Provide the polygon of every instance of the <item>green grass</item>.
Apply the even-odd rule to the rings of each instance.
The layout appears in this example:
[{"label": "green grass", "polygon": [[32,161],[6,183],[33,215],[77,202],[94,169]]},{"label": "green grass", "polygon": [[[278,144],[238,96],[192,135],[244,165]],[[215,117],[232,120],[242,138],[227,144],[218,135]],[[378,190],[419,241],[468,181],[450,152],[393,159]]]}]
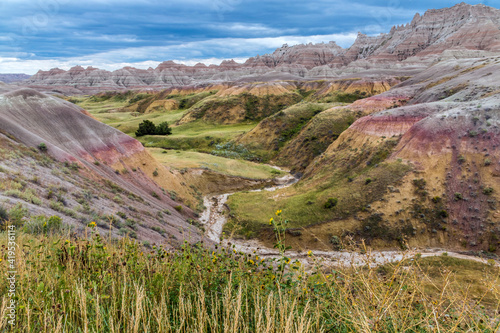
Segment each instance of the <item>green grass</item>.
[{"label": "green grass", "polygon": [[251,130],[257,124],[253,123],[246,123],[226,125],[219,125],[207,123],[203,121],[196,121],[189,123],[183,124],[179,126],[172,126],[172,135],[166,136],[149,136],[141,137],[140,140],[144,143],[146,147],[154,147],[170,149],[191,150],[206,152],[212,151],[216,144],[230,141],[242,134]]},{"label": "green grass", "polygon": [[138,128],[140,123],[145,120],[149,120],[157,124],[167,121],[169,125],[173,125],[185,114],[186,110],[176,110],[163,113],[153,113],[143,114],[132,112],[100,113],[93,113],[94,116],[100,121],[111,126],[116,128],[125,133],[132,136],[135,136],[135,132]]},{"label": "green grass", "polygon": [[[377,168],[366,168],[361,176],[357,177],[351,182],[342,175],[325,172],[328,180],[311,180],[298,183],[291,187],[271,192],[264,191],[260,192],[240,192],[230,196],[227,202],[233,216],[224,227],[227,233],[235,232],[248,238],[252,238],[262,235],[261,231],[270,228],[266,222],[276,209],[281,209],[286,213],[286,217],[290,221],[289,228],[298,228],[346,217],[362,209],[369,203],[380,198],[385,193],[387,186],[402,178],[410,168],[406,165],[399,163],[390,163]],[[338,198],[338,203],[334,208],[330,209],[325,208],[325,203],[332,197]],[[365,179],[368,175],[373,181],[365,185]]]},{"label": "green grass", "polygon": [[125,106],[129,104],[127,100],[117,100],[112,98],[104,100],[94,99],[88,96],[76,96],[69,99],[76,104],[89,112],[95,116],[101,113],[106,113],[112,110],[116,110]]},{"label": "green grass", "polygon": [[[98,98],[81,97],[75,99],[78,105],[90,112],[96,119],[121,131],[133,137],[141,122],[148,120],[158,124],[166,121],[172,127],[172,135],[166,136],[147,136],[138,138],[141,142],[150,147],[170,148],[177,149],[203,151],[208,152],[212,150],[214,144],[227,142],[233,140],[238,136],[253,129],[258,124],[254,121],[246,121],[242,123],[229,125],[220,125],[199,120],[179,125],[175,125],[189,110],[183,109],[164,112],[157,112],[145,114],[136,112],[113,112],[129,104],[127,100],[116,101],[112,98],[102,101]],[[180,96],[172,98],[184,101],[184,107],[190,106],[195,101],[203,97],[212,95],[211,92],[197,94],[192,96]]]},{"label": "green grass", "polygon": [[263,179],[272,178],[284,174],[268,166],[242,160],[237,160],[225,158],[204,153],[174,150],[165,150],[157,148],[148,148],[148,151],[160,162],[179,169],[186,168],[207,168],[217,172],[229,175],[244,177],[255,179]]}]

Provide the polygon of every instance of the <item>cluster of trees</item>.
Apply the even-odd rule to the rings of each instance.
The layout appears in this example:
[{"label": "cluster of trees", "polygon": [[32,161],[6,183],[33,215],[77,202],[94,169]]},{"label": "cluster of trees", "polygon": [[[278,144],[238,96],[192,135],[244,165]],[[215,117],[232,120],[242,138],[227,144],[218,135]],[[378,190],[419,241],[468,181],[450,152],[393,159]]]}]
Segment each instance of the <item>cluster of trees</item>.
[{"label": "cluster of trees", "polygon": [[157,126],[152,122],[149,120],[144,120],[143,122],[139,124],[139,128],[138,129],[135,133],[137,137],[147,135],[170,135],[172,132],[167,122],[163,122],[161,123]]}]

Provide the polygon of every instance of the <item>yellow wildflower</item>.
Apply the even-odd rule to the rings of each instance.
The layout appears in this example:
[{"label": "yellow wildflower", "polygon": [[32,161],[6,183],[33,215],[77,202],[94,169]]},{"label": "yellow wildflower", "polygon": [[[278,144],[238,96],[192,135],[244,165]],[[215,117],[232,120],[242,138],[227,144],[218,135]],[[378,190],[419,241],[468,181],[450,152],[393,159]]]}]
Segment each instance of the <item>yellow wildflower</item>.
[{"label": "yellow wildflower", "polygon": [[282,212],[282,210],[277,210],[276,213],[277,216],[280,216]]},{"label": "yellow wildflower", "polygon": [[97,227],[96,226],[96,222],[92,221],[93,222],[90,222],[88,226],[91,228]]},{"label": "yellow wildflower", "polygon": [[249,263],[253,265],[255,264],[253,260],[249,260]]},{"label": "yellow wildflower", "polygon": [[307,253],[307,254],[310,258],[312,256],[312,252],[310,249]]}]

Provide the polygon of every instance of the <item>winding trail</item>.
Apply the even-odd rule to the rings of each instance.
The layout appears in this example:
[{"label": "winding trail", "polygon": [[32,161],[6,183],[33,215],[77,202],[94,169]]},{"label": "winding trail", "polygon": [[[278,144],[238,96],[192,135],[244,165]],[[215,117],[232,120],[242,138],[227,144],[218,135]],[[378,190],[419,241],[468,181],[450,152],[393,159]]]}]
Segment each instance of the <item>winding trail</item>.
[{"label": "winding trail", "polygon": [[[365,265],[376,266],[411,258],[418,254],[422,257],[428,257],[445,255],[456,258],[465,259],[488,264],[488,260],[480,257],[452,252],[443,249],[435,248],[429,248],[425,249],[413,249],[405,251],[367,251],[366,253],[343,251],[313,251],[313,256],[308,256],[307,252],[297,251],[287,251],[285,255],[293,260],[299,260],[307,271],[320,263],[322,267],[356,266]],[[218,195],[211,195],[204,197],[204,205],[206,208],[202,213],[199,220],[205,225],[207,237],[211,240],[226,247],[234,247],[235,250],[245,253],[251,253],[256,254],[263,258],[275,258],[279,257],[279,253],[276,249],[268,248],[257,240],[221,239],[223,227],[227,220],[225,205],[230,195],[235,193],[227,193]],[[252,190],[249,192],[272,191],[290,186],[296,183],[299,180],[290,174],[288,174],[283,177],[276,179],[278,185],[257,190]],[[494,265],[500,267],[500,263],[496,260]],[[271,166],[278,170],[285,171],[275,166]]]}]

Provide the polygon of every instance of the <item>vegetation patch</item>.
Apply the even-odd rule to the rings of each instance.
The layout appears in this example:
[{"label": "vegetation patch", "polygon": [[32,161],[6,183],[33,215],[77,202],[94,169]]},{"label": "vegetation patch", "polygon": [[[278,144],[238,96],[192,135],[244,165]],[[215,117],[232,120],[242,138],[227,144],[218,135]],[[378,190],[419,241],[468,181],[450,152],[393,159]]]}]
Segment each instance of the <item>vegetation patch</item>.
[{"label": "vegetation patch", "polygon": [[[185,244],[179,250],[170,250],[155,244],[142,244],[129,238],[116,242],[103,238],[91,225],[87,230],[91,237],[84,239],[49,233],[42,237],[19,232],[15,241],[26,252],[18,258],[16,286],[17,303],[16,328],[19,332],[64,331],[109,331],[138,332],[143,331],[162,332],[167,330],[191,332],[212,331],[214,327],[227,327],[228,331],[312,333],[317,332],[361,332],[367,327],[376,332],[393,332],[396,326],[400,332],[427,332],[431,326],[441,332],[465,331],[476,332],[494,332],[500,324],[496,313],[500,297],[497,291],[499,269],[474,262],[447,257],[419,258],[377,267],[370,265],[372,258],[368,254],[365,265],[324,269],[311,251],[308,255],[313,265],[312,272],[306,272],[300,263],[287,258],[286,240],[282,238],[277,242],[281,255],[276,260],[260,258],[258,254],[244,254],[232,248],[207,249],[202,246]],[[1,232],[0,237],[1,244],[6,244],[8,234]],[[8,265],[0,265],[0,274],[7,274]]]}]

